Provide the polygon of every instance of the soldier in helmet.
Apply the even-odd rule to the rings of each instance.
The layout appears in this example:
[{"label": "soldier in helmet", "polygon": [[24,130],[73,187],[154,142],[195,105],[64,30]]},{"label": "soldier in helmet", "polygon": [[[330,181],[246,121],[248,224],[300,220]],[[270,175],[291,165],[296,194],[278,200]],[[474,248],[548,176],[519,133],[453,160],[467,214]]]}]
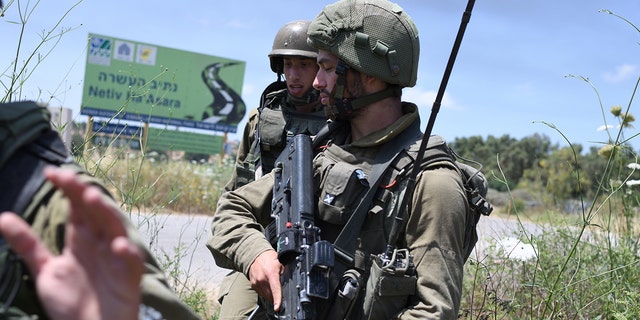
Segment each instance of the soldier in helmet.
[{"label": "soldier in helmet", "polygon": [[310,21],[306,20],[297,20],[285,24],[278,30],[273,43],[272,49],[268,55],[271,69],[277,76],[277,80],[266,87],[261,97],[260,105],[250,113],[239,148],[236,160],[236,166],[231,179],[225,186],[225,190],[233,190],[271,171],[275,160],[286,144],[287,138],[299,133],[315,135],[326,122],[326,117],[318,98],[318,93],[313,87],[313,80],[318,69],[316,62],[317,50],[307,44],[307,31]]},{"label": "soldier in helmet", "polygon": [[[236,189],[271,171],[277,158],[287,143],[287,139],[296,134],[316,135],[325,124],[327,119],[321,104],[319,103],[317,90],[313,89],[313,81],[318,69],[316,59],[318,50],[307,44],[307,31],[310,21],[306,20],[297,20],[284,24],[276,34],[271,51],[268,55],[271,69],[277,76],[277,80],[265,88],[262,94],[259,107],[250,113],[240,144],[232,177],[225,187],[227,191]],[[221,304],[220,319],[232,319],[249,315],[255,308],[259,298],[251,289],[249,280],[241,273],[232,272],[222,280],[218,300]],[[247,298],[247,294],[254,294],[252,299]]]},{"label": "soldier in helmet", "polygon": [[[353,239],[354,252],[343,250],[344,257],[337,259],[332,269],[331,296],[327,299],[311,297],[317,319],[456,319],[460,303],[464,258],[464,239],[468,205],[462,179],[452,163],[444,160],[419,159],[420,174],[416,177],[415,188],[406,191],[407,171],[413,168],[421,135],[417,105],[401,101],[402,88],[415,86],[419,52],[418,33],[410,17],[397,5],[385,0],[342,0],[325,7],[308,28],[309,43],[319,49],[317,61],[320,68],[314,81],[314,87],[319,90],[322,104],[331,109],[334,120],[330,123],[329,132],[314,139],[313,184],[316,203],[315,222],[322,231],[323,239],[333,242],[337,250],[344,245],[341,239]],[[264,299],[273,303],[273,312],[291,307],[282,304],[280,277],[283,268],[272,245],[263,232],[269,222],[274,174],[270,173],[235,190],[224,193],[213,218],[211,239],[208,244],[218,265],[237,270],[250,279],[252,289]],[[360,213],[363,205],[365,209],[362,224],[353,229],[349,218]],[[78,300],[68,300],[63,304],[68,315],[83,304]],[[445,143],[435,135],[427,150],[438,150]],[[406,207],[395,206],[407,191],[410,195]],[[382,259],[390,246],[397,248],[389,261]],[[390,162],[380,175],[378,166],[389,158]],[[362,197],[375,194],[371,201],[359,202]],[[72,281],[65,281],[65,288],[78,285]],[[97,301],[104,307],[110,301]],[[131,306],[137,301],[128,296]],[[247,293],[247,299],[253,299],[254,294]]]},{"label": "soldier in helmet", "polygon": [[[406,192],[407,174],[413,167],[422,136],[417,105],[401,100],[402,88],[415,86],[417,77],[419,50],[418,31],[410,17],[397,4],[384,0],[343,0],[327,6],[311,23],[308,30],[308,43],[319,50],[317,58],[319,68],[313,87],[320,91],[320,99],[332,120],[327,134],[314,138],[313,183],[316,206],[315,225],[320,228],[323,240],[331,241],[336,249],[355,247],[342,253],[349,258],[336,259],[331,274],[331,296],[327,299],[311,297],[318,319],[455,319],[460,305],[464,258],[464,236],[468,205],[461,177],[451,161],[420,162],[420,171],[405,208],[394,207]],[[272,303],[275,312],[296,307],[283,305],[280,278],[283,267],[271,242],[263,233],[270,220],[274,175],[270,174],[221,196],[212,224],[212,235],[208,243],[218,265],[237,270],[247,276],[258,295]],[[433,136],[428,151],[444,145],[442,138]],[[349,224],[351,216],[364,214],[362,225]],[[402,218],[398,233],[390,234],[397,218]],[[360,201],[371,190],[374,199],[365,203]],[[388,248],[394,248],[392,259],[385,259]],[[390,162],[379,175],[383,159]]]}]

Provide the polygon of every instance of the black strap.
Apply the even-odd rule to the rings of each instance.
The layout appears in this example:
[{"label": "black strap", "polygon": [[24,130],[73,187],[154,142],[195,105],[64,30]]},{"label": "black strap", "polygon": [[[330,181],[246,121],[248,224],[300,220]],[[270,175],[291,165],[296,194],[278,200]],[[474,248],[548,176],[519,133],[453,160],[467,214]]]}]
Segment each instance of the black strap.
[{"label": "black strap", "polygon": [[312,139],[312,149],[316,152],[320,146],[325,143],[329,140],[334,137],[333,133],[343,127],[347,125],[348,122],[340,120],[328,120],[327,122],[318,132]]},{"label": "black strap", "polygon": [[287,87],[286,82],[281,80],[278,76],[278,80],[268,85],[263,91],[260,97],[259,110],[265,107],[267,100],[267,95],[274,92],[284,90],[282,89],[287,89]]},{"label": "black strap", "polygon": [[59,166],[65,163],[71,163],[71,159],[68,155],[64,143],[60,139],[58,133],[52,130],[48,130],[43,133],[34,141],[20,148],[13,154],[9,160],[0,170],[0,180],[3,184],[0,188],[0,211],[9,210],[21,215],[27,219],[24,211],[28,206],[45,181],[43,170],[47,165],[52,165]]},{"label": "black strap", "polygon": [[381,179],[388,166],[396,157],[404,147],[416,141],[421,133],[419,127],[419,121],[415,121],[413,124],[390,141],[386,142],[379,151],[374,162],[370,175],[370,187],[366,194],[362,199],[357,207],[345,225],[334,243],[334,249],[336,256],[347,265],[352,265],[355,251],[355,240],[359,233],[366,217],[366,214],[370,207],[374,196],[378,190]]}]

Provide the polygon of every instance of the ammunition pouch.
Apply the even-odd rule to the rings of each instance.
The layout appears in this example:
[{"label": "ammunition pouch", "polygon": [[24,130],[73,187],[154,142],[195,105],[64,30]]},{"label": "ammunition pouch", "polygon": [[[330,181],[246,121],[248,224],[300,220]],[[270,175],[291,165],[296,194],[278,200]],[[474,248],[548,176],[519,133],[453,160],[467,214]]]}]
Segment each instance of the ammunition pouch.
[{"label": "ammunition pouch", "polygon": [[364,313],[364,319],[370,320],[383,319],[391,319],[398,313],[406,308],[409,296],[414,295],[416,290],[417,280],[413,263],[412,258],[409,254],[408,249],[395,249],[392,256],[387,262],[381,258],[384,254],[377,257],[374,261],[370,269],[370,274],[366,286],[366,294],[363,305]]}]

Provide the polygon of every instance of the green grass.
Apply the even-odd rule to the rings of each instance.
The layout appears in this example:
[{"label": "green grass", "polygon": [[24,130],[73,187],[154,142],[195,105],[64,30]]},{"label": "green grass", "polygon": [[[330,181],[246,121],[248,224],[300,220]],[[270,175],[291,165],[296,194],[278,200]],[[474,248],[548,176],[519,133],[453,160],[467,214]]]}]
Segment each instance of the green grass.
[{"label": "green grass", "polygon": [[158,157],[146,156],[139,152],[117,147],[92,147],[87,145],[76,161],[84,166],[93,174],[103,179],[112,193],[119,198],[125,211],[166,212],[205,214],[212,214],[217,206],[217,201],[224,189],[224,185],[230,178],[232,170],[232,164],[230,160],[223,161],[215,160],[211,162],[179,161],[158,160]]},{"label": "green grass", "polygon": [[[632,175],[638,167],[637,162],[629,164],[623,161],[629,153],[638,160],[637,154],[626,145],[630,139],[623,138],[634,120],[630,109],[640,81],[640,76],[629,100],[627,109],[623,111],[620,106],[612,106],[610,113],[619,119],[619,131],[611,135],[612,139],[604,143],[600,155],[608,160],[602,179],[598,182],[598,191],[593,199],[577,198],[584,209],[576,215],[569,216],[556,208],[554,199],[542,204],[542,210],[538,209],[531,213],[510,190],[510,203],[506,206],[508,215],[512,215],[519,224],[519,229],[512,235],[525,243],[537,247],[535,258],[525,261],[505,259],[496,244],[466,266],[461,317],[467,319],[640,319],[640,307],[637,303],[637,289],[640,285],[640,230],[637,217],[640,207],[637,181],[631,180]],[[573,174],[580,188],[582,171],[577,155],[574,149],[574,159],[576,163]],[[524,227],[524,221],[535,221],[541,232],[532,232]],[[587,82],[597,92],[586,77],[576,77]],[[564,137],[560,129],[551,127]],[[602,113],[607,114],[601,103]],[[541,194],[538,199],[548,198]]]}]

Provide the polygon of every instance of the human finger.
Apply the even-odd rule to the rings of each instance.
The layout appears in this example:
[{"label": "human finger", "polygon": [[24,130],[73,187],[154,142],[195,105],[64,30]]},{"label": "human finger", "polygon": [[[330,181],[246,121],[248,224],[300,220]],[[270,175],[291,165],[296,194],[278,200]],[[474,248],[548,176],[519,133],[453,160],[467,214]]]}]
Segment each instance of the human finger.
[{"label": "human finger", "polygon": [[76,171],[54,167],[47,167],[45,170],[45,175],[57,188],[61,189],[70,202],[71,206],[69,221],[85,225],[98,237],[106,236],[110,238],[117,236],[123,235],[127,232],[121,222],[118,209],[110,202],[106,201],[102,190],[95,186],[89,185],[79,180]]},{"label": "human finger", "polygon": [[64,194],[74,203],[81,203],[82,195],[87,186],[76,178],[76,172],[70,169],[61,168],[53,166],[48,166],[44,168],[43,173],[48,180],[53,183],[55,187],[63,191]]},{"label": "human finger", "polygon": [[274,311],[279,311],[280,309],[282,292],[280,278],[280,273],[278,273],[274,276],[270,276],[269,279],[269,284],[273,299]]},{"label": "human finger", "polygon": [[84,190],[83,199],[83,204],[87,206],[87,210],[82,212],[75,212],[74,215],[81,215],[87,217],[84,222],[86,226],[96,234],[103,235],[110,239],[121,236],[126,236],[126,229],[122,219],[121,211],[115,206],[113,202],[108,201],[102,190],[94,186],[89,186]]},{"label": "human finger", "polygon": [[15,253],[21,257],[33,275],[36,276],[40,273],[41,267],[54,256],[41,241],[26,222],[20,217],[14,213],[10,212],[4,212],[0,214],[0,232],[11,248]]},{"label": "human finger", "polygon": [[144,271],[144,257],[141,249],[125,237],[116,237],[111,243],[111,249],[113,253],[122,259],[123,263],[122,267],[125,274],[129,274],[134,283],[138,283]]}]

